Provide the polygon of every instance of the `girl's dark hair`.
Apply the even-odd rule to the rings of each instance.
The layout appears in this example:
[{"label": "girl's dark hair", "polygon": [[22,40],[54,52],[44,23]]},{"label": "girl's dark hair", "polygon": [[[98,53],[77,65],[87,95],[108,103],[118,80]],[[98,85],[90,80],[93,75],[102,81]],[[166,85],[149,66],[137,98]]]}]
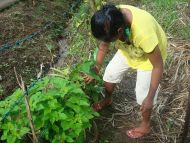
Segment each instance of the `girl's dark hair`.
[{"label": "girl's dark hair", "polygon": [[107,42],[111,42],[115,40],[115,39],[118,34],[118,28],[123,27],[125,24],[123,16],[120,10],[113,5],[109,4],[110,5],[105,5],[98,11],[92,16],[91,21],[91,27],[92,33],[95,37],[96,38],[103,41]]}]

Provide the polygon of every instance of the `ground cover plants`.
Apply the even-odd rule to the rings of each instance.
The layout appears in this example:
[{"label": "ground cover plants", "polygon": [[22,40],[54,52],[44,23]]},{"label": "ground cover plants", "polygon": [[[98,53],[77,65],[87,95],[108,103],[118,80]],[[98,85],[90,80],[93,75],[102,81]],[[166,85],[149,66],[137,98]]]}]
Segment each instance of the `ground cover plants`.
[{"label": "ground cover plants", "polygon": [[[74,142],[83,143],[85,139],[85,129],[91,127],[91,119],[95,116],[99,115],[91,109],[89,99],[94,98],[101,92],[101,88],[97,86],[86,85],[81,74],[87,73],[94,77],[96,81],[101,83],[101,79],[94,73],[91,68],[93,63],[88,61],[84,63],[75,67],[71,70],[67,69],[63,70],[54,69],[53,73],[43,78],[41,78],[33,84],[28,87],[28,95],[23,95],[23,91],[21,89],[17,89],[13,94],[8,97],[3,101],[0,102],[0,118],[1,124],[0,129],[2,132],[1,140],[4,140],[8,143],[12,143],[19,142],[23,141],[24,137],[30,136],[29,120],[27,116],[27,111],[25,105],[23,96],[29,96],[29,103],[32,115],[33,122],[37,136],[38,138],[42,138],[48,141],[53,143],[68,142]],[[20,99],[21,101],[9,112],[11,106]],[[3,116],[7,113],[10,114],[7,116]]]}]

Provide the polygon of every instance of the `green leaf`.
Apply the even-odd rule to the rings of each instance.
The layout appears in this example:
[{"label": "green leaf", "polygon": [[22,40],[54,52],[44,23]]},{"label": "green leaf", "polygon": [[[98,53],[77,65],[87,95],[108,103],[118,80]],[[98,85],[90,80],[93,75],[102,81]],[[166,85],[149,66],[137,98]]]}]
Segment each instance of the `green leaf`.
[{"label": "green leaf", "polygon": [[86,74],[90,74],[91,72],[91,67],[96,63],[93,61],[88,61],[84,62],[82,65],[81,63],[80,70],[80,71],[86,73]]},{"label": "green leaf", "polygon": [[62,78],[58,77],[52,77],[50,81],[50,83],[53,83],[51,84],[56,85],[55,88],[61,88],[65,86],[68,82],[68,81]]},{"label": "green leaf", "polygon": [[1,140],[6,140],[7,138],[7,136],[8,130],[4,130],[2,137],[1,135]]},{"label": "green leaf", "polygon": [[79,105],[84,106],[90,106],[90,105],[87,100],[82,99],[79,101]]},{"label": "green leaf", "polygon": [[43,104],[42,102],[42,104],[38,104],[36,112],[37,111],[44,110],[45,106]]},{"label": "green leaf", "polygon": [[59,103],[58,103],[57,99],[55,99],[48,101],[49,108],[50,107],[53,111],[53,109],[57,109],[59,107]]},{"label": "green leaf", "polygon": [[99,81],[103,80],[101,79],[100,78],[93,69],[92,69],[95,64],[95,62],[93,61],[88,61],[84,62],[82,65],[81,63],[80,70],[80,71],[93,77],[95,80]]},{"label": "green leaf", "polygon": [[50,112],[51,114],[52,109],[50,108],[45,108],[44,112],[44,116],[47,116]]},{"label": "green leaf", "polygon": [[87,123],[83,124],[83,129],[90,128],[92,126],[89,122],[85,122]]},{"label": "green leaf", "polygon": [[49,117],[49,119],[52,125],[54,124],[54,123],[57,119],[55,113],[54,114],[50,114]]},{"label": "green leaf", "polygon": [[73,129],[77,136],[79,135],[82,130],[82,124],[80,123],[75,123],[77,124],[73,124],[75,125],[71,127]]},{"label": "green leaf", "polygon": [[80,97],[75,96],[71,96],[68,100],[67,102],[69,102],[79,104]]},{"label": "green leaf", "polygon": [[97,117],[99,117],[101,115],[97,112],[93,112],[93,115]]},{"label": "green leaf", "polygon": [[70,127],[72,124],[72,122],[68,121],[62,121],[61,124],[62,129],[65,131],[69,129],[70,129]]},{"label": "green leaf", "polygon": [[84,143],[85,141],[85,137],[84,139],[85,135],[85,131],[81,131],[79,136],[77,137],[76,142],[79,143]]},{"label": "green leaf", "polygon": [[61,143],[59,142],[61,141],[56,138],[55,137],[52,141],[52,143]]},{"label": "green leaf", "polygon": [[66,136],[65,140],[67,141],[65,142],[71,143],[75,141],[69,136]]},{"label": "green leaf", "polygon": [[14,136],[8,135],[7,138],[7,143],[15,143],[16,139],[16,136]]},{"label": "green leaf", "polygon": [[67,106],[74,110],[76,113],[80,112],[81,110],[80,106],[77,105],[70,102],[67,102],[66,105]]},{"label": "green leaf", "polygon": [[68,118],[66,114],[62,113],[58,113],[59,117],[59,119],[64,120]]},{"label": "green leaf", "polygon": [[21,139],[22,136],[26,134],[30,131],[30,129],[26,127],[22,127],[19,132],[19,138]]},{"label": "green leaf", "polygon": [[29,96],[30,96],[36,93],[37,92],[41,91],[49,82],[50,79],[46,77],[42,78],[44,79],[38,80],[38,81],[31,84],[30,87],[29,92]]},{"label": "green leaf", "polygon": [[59,127],[57,125],[53,124],[52,127],[53,130],[57,133],[59,133]]},{"label": "green leaf", "polygon": [[36,129],[40,129],[40,128],[44,127],[44,121],[42,119],[38,118],[34,121],[34,122]]},{"label": "green leaf", "polygon": [[10,130],[13,130],[14,128],[14,124],[12,122],[8,122],[7,124],[7,128]]}]

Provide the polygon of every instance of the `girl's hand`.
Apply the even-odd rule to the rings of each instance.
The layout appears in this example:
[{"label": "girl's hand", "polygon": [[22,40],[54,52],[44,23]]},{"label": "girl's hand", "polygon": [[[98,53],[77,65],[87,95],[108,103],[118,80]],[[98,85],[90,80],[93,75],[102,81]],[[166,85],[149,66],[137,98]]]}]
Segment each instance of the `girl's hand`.
[{"label": "girl's hand", "polygon": [[[84,79],[87,84],[91,83],[94,79],[92,76],[85,74],[84,77]],[[96,74],[100,74],[100,72],[101,66],[95,65],[92,67],[93,72],[94,70]]]},{"label": "girl's hand", "polygon": [[84,77],[84,79],[87,84],[91,83],[94,79],[92,76],[85,74]]}]

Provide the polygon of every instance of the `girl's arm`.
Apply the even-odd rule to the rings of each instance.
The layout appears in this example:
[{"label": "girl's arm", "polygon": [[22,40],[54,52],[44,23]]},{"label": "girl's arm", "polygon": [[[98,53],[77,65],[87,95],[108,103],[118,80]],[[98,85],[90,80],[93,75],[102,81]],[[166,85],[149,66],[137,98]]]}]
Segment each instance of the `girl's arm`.
[{"label": "girl's arm", "polygon": [[99,73],[99,71],[103,63],[105,57],[109,50],[109,43],[103,42],[101,42],[99,46],[99,48],[96,59],[96,66],[95,67],[97,71],[95,72]]},{"label": "girl's arm", "polygon": [[[108,51],[109,47],[109,43],[103,42],[101,42],[99,46],[99,48],[96,59],[96,64],[94,68],[95,72],[98,74],[99,74],[101,67],[103,63],[105,57]],[[93,79],[94,78],[88,75],[84,75],[86,76],[84,78],[86,83],[90,83]]]},{"label": "girl's arm", "polygon": [[153,100],[157,89],[159,85],[160,81],[162,77],[163,71],[163,61],[161,55],[161,53],[158,46],[156,46],[156,47],[151,53],[147,54],[148,57],[150,61],[153,66],[152,74],[151,77],[151,81],[149,91],[147,96],[143,102],[141,108],[142,111],[146,111],[151,109],[153,105]]}]

